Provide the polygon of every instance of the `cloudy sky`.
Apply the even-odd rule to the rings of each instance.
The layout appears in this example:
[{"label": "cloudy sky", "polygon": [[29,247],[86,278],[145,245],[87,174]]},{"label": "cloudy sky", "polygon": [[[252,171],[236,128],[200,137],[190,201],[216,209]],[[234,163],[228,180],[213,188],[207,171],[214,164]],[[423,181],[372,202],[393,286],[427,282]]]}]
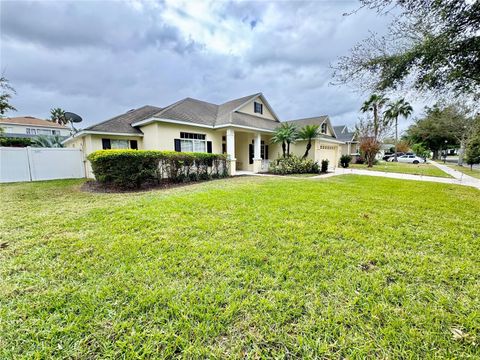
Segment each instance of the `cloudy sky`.
[{"label": "cloudy sky", "polygon": [[352,16],[342,16],[360,6],[356,0],[318,1],[313,2],[285,1],[160,1],[5,1],[1,0],[1,70],[18,92],[12,101],[18,110],[17,114],[49,118],[49,108],[58,107],[81,114],[86,126],[143,105],[165,106],[187,96],[216,103],[262,91],[282,120],[328,114],[336,124],[354,124],[359,116],[357,111],[365,95],[356,93],[347,88],[330,85],[332,72],[329,66],[338,56],[345,55],[353,45],[368,36],[369,31],[384,33],[389,19],[377,16],[372,10],[362,10]]}]

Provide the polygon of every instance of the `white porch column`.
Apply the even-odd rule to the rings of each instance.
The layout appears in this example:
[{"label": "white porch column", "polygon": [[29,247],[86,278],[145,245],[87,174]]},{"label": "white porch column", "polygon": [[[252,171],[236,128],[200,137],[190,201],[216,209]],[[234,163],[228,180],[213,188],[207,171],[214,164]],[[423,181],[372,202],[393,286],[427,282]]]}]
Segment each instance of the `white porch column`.
[{"label": "white porch column", "polygon": [[258,174],[261,170],[261,160],[262,162],[261,155],[261,136],[260,132],[255,134],[254,143],[254,147],[253,168],[253,172]]},{"label": "white porch column", "polygon": [[236,167],[235,148],[235,133],[233,129],[227,128],[226,131],[226,139],[227,155],[229,167],[229,173],[231,176],[235,175],[236,171]]}]

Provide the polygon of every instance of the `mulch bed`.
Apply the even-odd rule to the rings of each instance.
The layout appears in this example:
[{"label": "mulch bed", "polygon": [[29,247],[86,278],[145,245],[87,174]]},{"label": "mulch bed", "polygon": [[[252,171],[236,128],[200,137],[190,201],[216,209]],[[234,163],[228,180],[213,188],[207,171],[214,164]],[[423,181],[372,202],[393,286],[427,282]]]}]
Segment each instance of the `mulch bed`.
[{"label": "mulch bed", "polygon": [[141,192],[174,188],[183,187],[191,185],[214,180],[206,180],[187,182],[183,182],[179,183],[168,181],[156,182],[152,182],[143,184],[140,188],[131,188],[127,189],[110,185],[102,184],[94,180],[87,180],[81,187],[81,191],[95,193],[130,193]]}]

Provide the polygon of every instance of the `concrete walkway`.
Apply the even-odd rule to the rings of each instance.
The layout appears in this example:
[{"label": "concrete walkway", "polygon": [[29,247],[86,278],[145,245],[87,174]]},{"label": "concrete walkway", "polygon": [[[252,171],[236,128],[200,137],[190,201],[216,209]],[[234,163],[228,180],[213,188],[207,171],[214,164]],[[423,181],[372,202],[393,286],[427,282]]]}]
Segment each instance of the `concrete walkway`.
[{"label": "concrete walkway", "polygon": [[[464,176],[457,177],[451,174],[455,178],[445,178],[429,176],[407,174],[387,172],[356,169],[346,168],[348,169],[341,168],[337,168],[334,173],[330,173],[334,176],[350,174],[370,176],[391,178],[395,179],[408,180],[432,182],[451,184],[475,187],[480,190],[480,180],[446,167],[448,169],[457,173],[459,173]],[[327,177],[329,175],[322,175],[318,176],[312,177],[309,179],[319,179]],[[449,171],[440,169],[450,174]]]},{"label": "concrete walkway", "polygon": [[391,178],[394,179],[407,180],[442,183],[474,187],[480,190],[480,180],[467,175],[443,165],[431,161],[432,164],[453,177],[454,178],[446,178],[439,177],[418,175],[398,173],[380,171],[355,169],[349,168],[346,169],[342,168],[338,168],[333,172],[316,176],[308,177],[297,177],[285,175],[279,175],[256,173],[244,171],[238,171],[236,175],[242,175],[289,178],[289,179],[316,180],[323,179],[335,176],[352,174],[357,175]]},{"label": "concrete walkway", "polygon": [[450,167],[434,161],[429,161],[429,163],[430,163],[451,176],[463,183],[467,184],[467,186],[471,186],[475,187],[480,188],[480,179],[478,179],[469,175],[463,173],[463,172],[453,169]]}]

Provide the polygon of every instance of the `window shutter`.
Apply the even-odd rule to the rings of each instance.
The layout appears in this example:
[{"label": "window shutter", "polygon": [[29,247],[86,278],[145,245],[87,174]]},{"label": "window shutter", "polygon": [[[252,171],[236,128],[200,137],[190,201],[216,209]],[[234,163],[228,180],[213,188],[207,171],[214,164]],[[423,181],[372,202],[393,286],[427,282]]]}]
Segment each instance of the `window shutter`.
[{"label": "window shutter", "polygon": [[269,156],[268,158],[268,147],[270,146],[266,145],[265,144],[264,156],[264,160],[268,160]]},{"label": "window shutter", "polygon": [[137,140],[130,140],[130,149],[138,150],[138,144]]},{"label": "window shutter", "polygon": [[181,152],[181,143],[180,139],[174,139],[174,150],[177,152]]},{"label": "window shutter", "polygon": [[102,139],[102,147],[104,150],[109,149],[111,149],[111,143],[110,139]]},{"label": "window shutter", "polygon": [[253,144],[249,144],[249,164],[253,164],[254,149],[254,145]]},{"label": "window shutter", "polygon": [[212,143],[211,141],[207,141],[207,153],[212,153]]}]

